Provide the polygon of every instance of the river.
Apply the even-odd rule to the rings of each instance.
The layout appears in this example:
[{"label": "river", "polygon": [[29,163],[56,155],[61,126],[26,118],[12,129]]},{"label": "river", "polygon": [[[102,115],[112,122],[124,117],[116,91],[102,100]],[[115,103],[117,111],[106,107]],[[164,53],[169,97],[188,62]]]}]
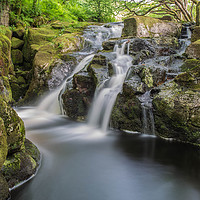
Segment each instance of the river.
[{"label": "river", "polygon": [[[197,147],[171,140],[164,140],[153,135],[134,133],[127,133],[110,129],[106,131],[101,129],[96,128],[85,123],[75,122],[64,116],[57,114],[47,112],[42,103],[37,107],[27,107],[17,108],[18,115],[24,120],[26,129],[26,135],[39,149],[42,155],[41,164],[36,176],[23,185],[13,190],[12,191],[12,200],[190,200],[200,200],[200,153]],[[94,37],[93,33],[98,31],[94,30],[85,35],[90,35],[85,49],[81,54],[85,51],[87,56],[94,53],[96,50],[101,49],[101,38],[107,39],[111,35],[115,37],[115,29],[110,28],[110,33],[105,26],[102,32],[98,32],[98,37]],[[117,33],[121,30],[120,26],[116,27]],[[96,45],[91,48],[91,43]],[[107,129],[107,122],[105,126]]]}]

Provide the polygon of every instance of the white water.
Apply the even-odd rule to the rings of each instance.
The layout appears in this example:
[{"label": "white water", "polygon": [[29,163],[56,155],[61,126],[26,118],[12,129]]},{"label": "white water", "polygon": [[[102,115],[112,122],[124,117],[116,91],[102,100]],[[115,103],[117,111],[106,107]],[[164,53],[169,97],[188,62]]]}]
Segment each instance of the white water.
[{"label": "white water", "polygon": [[[75,54],[80,56],[87,55],[75,68],[70,76],[66,76],[66,70],[67,72],[70,70],[66,69],[62,69],[63,72],[57,73],[58,77],[54,77],[54,79],[60,79],[60,83],[62,83],[56,89],[51,91],[42,99],[37,107],[38,110],[41,110],[56,114],[63,114],[62,101],[61,97],[59,100],[59,96],[61,96],[65,90],[67,82],[67,80],[70,80],[73,76],[75,74],[82,70],[93,58],[94,56],[93,52],[95,52],[98,50],[102,49],[102,42],[109,39],[110,38],[116,37],[120,37],[122,32],[123,24],[121,23],[110,23],[112,24],[108,24],[108,27],[102,26],[91,26],[87,29],[85,31],[83,36],[84,36],[86,42],[85,47],[81,52],[75,52]],[[87,43],[91,44],[89,45],[89,47]],[[68,65],[66,65],[67,69]],[[63,66],[63,61],[62,64]]]},{"label": "white water", "polygon": [[126,76],[126,74],[128,70],[132,64],[132,57],[128,56],[129,55],[124,55],[124,53],[127,42],[124,42],[121,47],[120,47],[116,45],[114,49],[114,51],[116,54],[116,59],[112,61],[113,66],[115,74],[111,77],[107,86],[103,88],[101,84],[100,88],[101,88],[99,92],[96,96],[92,105],[92,107],[89,113],[89,116],[88,123],[90,126],[99,127],[105,132],[108,126],[109,121],[112,110],[116,99],[119,92],[121,92],[124,80]]},{"label": "white water", "polygon": [[141,102],[142,110],[142,116],[143,116],[142,120],[143,124],[142,131],[144,134],[155,135],[155,128],[153,112],[152,101],[153,100],[150,95],[150,91],[145,92],[143,95],[142,94],[139,98],[140,102]]},{"label": "white water", "polygon": [[73,75],[81,70],[93,59],[94,55],[93,53],[92,55],[86,56],[76,67],[70,76],[66,78],[62,84],[56,89],[47,95],[41,102],[37,108],[37,109],[50,112],[51,113],[58,114],[63,113],[62,108],[60,112],[60,105],[58,97],[60,93],[64,92],[66,84],[67,84],[67,80],[70,80],[73,76]]}]

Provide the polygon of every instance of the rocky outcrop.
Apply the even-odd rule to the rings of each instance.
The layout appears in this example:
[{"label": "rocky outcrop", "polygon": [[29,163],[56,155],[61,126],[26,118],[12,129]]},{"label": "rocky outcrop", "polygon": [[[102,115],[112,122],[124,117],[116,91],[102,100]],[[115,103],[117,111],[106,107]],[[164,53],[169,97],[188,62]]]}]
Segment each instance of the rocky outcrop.
[{"label": "rocky outcrop", "polygon": [[[54,67],[58,66],[58,62],[62,64],[62,60],[63,55],[73,51],[76,51],[81,49],[83,45],[83,38],[74,33],[69,34],[59,29],[54,29],[50,26],[48,26],[44,28],[30,28],[27,32],[25,36],[25,43],[23,48],[24,58],[24,66],[32,66],[32,79],[29,87],[24,98],[23,102],[28,102],[32,101],[37,97],[44,93],[47,90],[49,90],[49,86],[48,81],[52,78],[51,73]],[[68,61],[72,61],[71,57]],[[70,67],[69,71],[73,69]],[[75,62],[72,63],[75,64]]]},{"label": "rocky outcrop", "polygon": [[186,50],[186,52],[185,52],[188,58],[199,59],[200,59],[200,40],[198,40],[196,41],[192,43],[191,42],[191,46],[190,44]]},{"label": "rocky outcrop", "polygon": [[[9,81],[15,75],[11,58],[11,33],[5,27],[5,30],[1,27],[2,30],[0,36],[0,199],[5,200],[9,195],[9,188],[32,176],[35,172],[39,164],[40,153],[34,145],[26,145],[25,138],[25,130],[23,121],[19,117],[16,112],[10,105],[13,102],[11,89],[13,89]],[[30,153],[30,149],[37,151],[37,155]],[[13,166],[16,170],[10,173],[13,169]],[[14,177],[18,174],[18,178]]]},{"label": "rocky outcrop", "polygon": [[194,29],[192,33],[191,42],[196,42],[194,41],[200,40],[200,26],[196,26],[195,28],[194,26]]},{"label": "rocky outcrop", "polygon": [[131,86],[126,83],[124,83],[123,88],[123,93],[118,95],[111,115],[111,119],[110,123],[112,127],[121,130],[136,131],[141,132],[142,130],[142,115],[141,104],[137,97],[137,92],[134,87],[129,87]]},{"label": "rocky outcrop", "polygon": [[173,138],[177,140],[198,144],[200,143],[200,116],[199,118],[200,108],[200,66],[198,65],[192,69],[179,75],[172,81],[166,83],[159,87],[159,93],[155,96],[153,101],[155,118],[155,123],[157,135],[166,138]]},{"label": "rocky outcrop", "polygon": [[123,37],[152,37],[150,38],[154,37],[169,36],[176,37],[180,34],[181,24],[176,23],[172,22],[169,22],[153,18],[149,17],[141,16],[137,16],[135,17],[129,18],[124,20],[124,26],[123,33]]}]

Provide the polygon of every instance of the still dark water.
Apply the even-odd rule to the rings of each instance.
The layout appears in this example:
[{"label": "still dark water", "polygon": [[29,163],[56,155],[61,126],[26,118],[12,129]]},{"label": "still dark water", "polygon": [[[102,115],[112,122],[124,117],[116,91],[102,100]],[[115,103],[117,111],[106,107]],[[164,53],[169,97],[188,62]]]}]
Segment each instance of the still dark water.
[{"label": "still dark water", "polygon": [[145,135],[133,134],[124,134],[120,132],[110,131],[106,134],[94,129],[90,128],[84,123],[76,123],[61,117],[40,112],[30,108],[18,110],[18,112],[25,122],[27,130],[27,137],[38,146],[43,155],[41,166],[36,177],[21,187],[12,192],[12,200],[200,200],[200,155],[198,149],[190,145],[170,141],[166,141],[155,137]]}]

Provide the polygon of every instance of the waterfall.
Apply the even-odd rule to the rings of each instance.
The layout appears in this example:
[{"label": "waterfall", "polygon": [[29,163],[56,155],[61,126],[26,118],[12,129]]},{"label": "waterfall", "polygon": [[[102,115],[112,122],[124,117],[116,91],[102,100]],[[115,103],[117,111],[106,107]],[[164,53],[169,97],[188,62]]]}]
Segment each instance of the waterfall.
[{"label": "waterfall", "polygon": [[100,85],[99,93],[96,95],[89,113],[88,123],[90,126],[99,127],[104,131],[106,131],[109,121],[112,110],[113,107],[118,94],[122,89],[123,83],[126,76],[126,74],[128,70],[132,64],[132,59],[133,58],[128,55],[124,55],[124,53],[127,42],[124,42],[120,48],[117,44],[114,48],[114,52],[116,53],[116,59],[113,60],[112,63],[114,70],[115,74],[111,77],[107,85],[103,87]]},{"label": "waterfall", "polygon": [[62,108],[62,106],[60,106],[60,101],[59,103],[58,96],[59,96],[64,92],[67,81],[71,79],[75,73],[79,72],[81,70],[93,59],[94,55],[93,53],[92,55],[86,56],[76,67],[70,76],[66,78],[62,84],[56,89],[47,95],[42,101],[39,105],[38,108],[40,110],[44,110],[49,112],[52,113],[60,114],[60,107],[61,109],[61,113],[63,113]]},{"label": "waterfall", "polygon": [[[59,77],[55,77],[55,79],[57,78],[58,79],[62,77],[61,85],[59,86],[54,90],[53,90],[43,98],[37,107],[38,110],[41,110],[56,114],[60,114],[61,113],[63,114],[62,102],[62,98],[59,97],[64,93],[66,86],[67,82],[72,78],[74,74],[79,72],[81,70],[93,59],[95,51],[96,52],[102,49],[102,42],[109,39],[109,38],[113,38],[120,37],[122,32],[123,24],[124,23],[110,23],[105,25],[100,26],[94,25],[88,27],[84,32],[83,36],[85,40],[84,48],[79,52],[75,52],[74,55],[79,56],[83,56],[87,55],[75,68],[70,76],[65,77],[65,74],[61,74],[61,76],[59,72]],[[65,68],[64,70],[63,68],[63,72],[65,72]],[[66,69],[67,72],[69,70],[67,69]]]},{"label": "waterfall", "polygon": [[150,95],[150,91],[145,92],[143,95],[142,94],[139,98],[140,102],[141,102],[142,110],[142,114],[143,118],[142,122],[143,124],[142,131],[144,134],[148,134],[153,135],[155,134],[155,130],[154,119],[152,108],[152,100],[153,100]]}]

